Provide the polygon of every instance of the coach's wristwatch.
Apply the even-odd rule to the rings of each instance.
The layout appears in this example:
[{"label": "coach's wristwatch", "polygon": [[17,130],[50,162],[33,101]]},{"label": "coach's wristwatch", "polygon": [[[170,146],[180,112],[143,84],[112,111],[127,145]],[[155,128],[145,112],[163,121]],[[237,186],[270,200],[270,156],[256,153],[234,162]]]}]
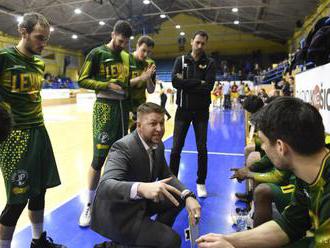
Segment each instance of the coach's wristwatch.
[{"label": "coach's wristwatch", "polygon": [[192,198],[196,199],[196,195],[194,194],[195,193],[187,189],[185,189],[185,190],[181,192],[181,198],[184,202],[188,197],[194,197]]}]

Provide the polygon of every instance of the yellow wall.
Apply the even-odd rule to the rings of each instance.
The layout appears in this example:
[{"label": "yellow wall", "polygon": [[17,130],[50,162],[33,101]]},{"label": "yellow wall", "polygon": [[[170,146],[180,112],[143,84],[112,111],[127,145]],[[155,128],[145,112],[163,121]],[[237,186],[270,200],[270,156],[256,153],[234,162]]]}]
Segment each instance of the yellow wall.
[{"label": "yellow wall", "polygon": [[66,72],[66,75],[72,79],[73,81],[77,81],[78,80],[78,76],[79,70],[76,69],[78,68],[68,68]]},{"label": "yellow wall", "polygon": [[[190,40],[194,32],[198,30],[204,30],[208,32],[209,36],[209,40],[207,48],[208,53],[216,51],[223,55],[231,55],[250,54],[255,50],[261,50],[261,52],[269,54],[270,53],[287,52],[287,45],[278,43],[258,37],[254,35],[239,31],[222,25],[209,23],[192,16],[184,14],[179,14],[172,19],[181,25],[181,29],[179,30],[175,29],[174,24],[169,21],[165,21],[161,26],[158,34],[150,35],[155,39],[156,45],[154,49],[154,57],[159,58],[167,58],[176,56],[183,53],[179,51],[177,41],[180,31],[184,31],[186,39],[185,51],[187,52],[190,48]],[[137,38],[134,41],[136,42]]]},{"label": "yellow wall", "polygon": [[288,42],[289,52],[293,52],[299,47],[299,43],[301,39],[307,37],[307,36],[309,32],[313,27],[316,22],[321,18],[329,15],[330,11],[330,0],[320,0],[320,3],[317,9],[311,14],[305,18],[303,27],[296,30],[293,36]]},{"label": "yellow wall", "polygon": [[[83,62],[84,58],[84,57],[81,51],[77,51],[65,49],[57,46],[50,45],[45,48],[45,50],[42,54],[53,53],[55,54],[55,58],[54,60],[44,59],[46,65],[45,72],[49,72],[55,76],[60,75],[62,75],[63,71],[64,59],[65,56],[73,56],[77,58],[78,63],[78,67],[71,67],[67,69],[67,74],[66,76],[72,77],[73,81],[77,79],[77,75]],[[0,32],[0,48],[2,48],[9,45],[15,45],[19,42],[19,38],[17,37],[10,36],[3,34],[5,33]]]}]

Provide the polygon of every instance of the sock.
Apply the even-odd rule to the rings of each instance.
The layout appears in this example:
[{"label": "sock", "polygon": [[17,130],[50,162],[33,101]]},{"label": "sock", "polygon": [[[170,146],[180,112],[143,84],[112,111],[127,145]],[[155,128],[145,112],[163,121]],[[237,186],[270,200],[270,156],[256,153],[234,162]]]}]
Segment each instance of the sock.
[{"label": "sock", "polygon": [[88,193],[87,200],[86,204],[91,204],[93,202],[96,192],[95,190],[88,190]]},{"label": "sock", "polygon": [[11,240],[0,240],[0,248],[10,248],[11,244]]},{"label": "sock", "polygon": [[43,233],[43,223],[31,223],[32,234],[32,238],[34,239],[38,239],[40,238],[42,233]]}]

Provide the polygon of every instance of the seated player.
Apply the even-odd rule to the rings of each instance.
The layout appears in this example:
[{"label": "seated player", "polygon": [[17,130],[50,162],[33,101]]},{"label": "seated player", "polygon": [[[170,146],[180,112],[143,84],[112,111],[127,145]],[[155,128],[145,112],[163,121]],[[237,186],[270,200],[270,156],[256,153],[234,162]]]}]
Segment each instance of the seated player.
[{"label": "seated player", "polygon": [[[226,235],[220,234],[209,234],[201,236],[197,241],[199,248],[209,247],[214,248],[226,247],[233,248],[270,248],[283,246],[305,248],[305,247],[328,248],[330,243],[330,151],[325,145],[324,127],[321,115],[315,107],[296,98],[290,97],[278,97],[260,111],[257,115],[257,122],[263,149],[276,167],[283,170],[289,170],[294,173],[297,178],[295,192],[290,205],[286,208],[280,216],[251,230]],[[312,231],[313,237],[305,237],[308,230]]]}]

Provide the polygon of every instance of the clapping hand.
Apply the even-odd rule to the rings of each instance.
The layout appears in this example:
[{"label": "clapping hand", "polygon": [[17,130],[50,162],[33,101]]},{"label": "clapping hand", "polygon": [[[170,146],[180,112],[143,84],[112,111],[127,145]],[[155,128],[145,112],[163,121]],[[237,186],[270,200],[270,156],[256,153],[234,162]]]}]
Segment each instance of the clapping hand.
[{"label": "clapping hand", "polygon": [[141,80],[143,81],[150,80],[156,71],[156,66],[153,64],[149,64],[151,65],[148,65],[146,69],[145,69],[141,75]]}]

